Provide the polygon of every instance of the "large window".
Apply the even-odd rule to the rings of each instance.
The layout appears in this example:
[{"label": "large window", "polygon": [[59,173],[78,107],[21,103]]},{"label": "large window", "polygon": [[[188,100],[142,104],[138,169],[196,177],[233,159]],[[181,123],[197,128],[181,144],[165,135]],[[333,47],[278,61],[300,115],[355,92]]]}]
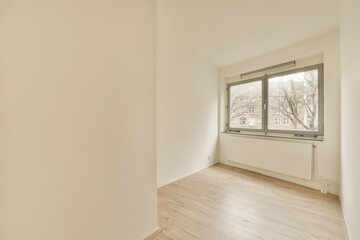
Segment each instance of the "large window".
[{"label": "large window", "polygon": [[228,115],[229,121],[228,130],[233,131],[262,131],[265,133],[279,133],[300,135],[323,136],[323,64],[319,64],[303,68],[282,72],[244,81],[228,84]]}]

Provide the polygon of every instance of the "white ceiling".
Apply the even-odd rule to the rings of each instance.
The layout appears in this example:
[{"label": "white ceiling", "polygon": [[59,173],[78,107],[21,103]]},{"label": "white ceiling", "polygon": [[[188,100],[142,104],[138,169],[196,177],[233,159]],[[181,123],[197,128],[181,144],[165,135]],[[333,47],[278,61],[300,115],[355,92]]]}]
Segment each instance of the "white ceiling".
[{"label": "white ceiling", "polygon": [[159,44],[164,44],[172,46],[182,51],[187,51],[203,58],[217,66],[223,66],[254,57],[316,36],[339,27],[340,0],[158,0],[158,24]]}]

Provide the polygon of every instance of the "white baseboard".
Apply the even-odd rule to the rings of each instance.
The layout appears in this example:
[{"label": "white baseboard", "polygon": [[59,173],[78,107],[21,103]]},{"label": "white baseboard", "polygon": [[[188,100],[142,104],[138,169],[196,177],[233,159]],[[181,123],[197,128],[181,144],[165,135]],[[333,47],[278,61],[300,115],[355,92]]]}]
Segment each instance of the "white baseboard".
[{"label": "white baseboard", "polygon": [[161,230],[158,226],[155,231],[151,232],[153,233],[147,235],[144,239],[145,240],[149,240],[156,236],[157,235],[162,231],[162,228]]},{"label": "white baseboard", "polygon": [[341,214],[343,219],[343,223],[345,224],[343,224],[345,235],[345,240],[350,240],[350,238],[348,232],[346,221],[343,209],[343,204],[342,206],[341,198],[339,198],[339,202],[341,209]]},{"label": "white baseboard", "polygon": [[[229,161],[225,160],[221,160],[220,163],[231,166],[236,167],[255,172],[268,176],[283,180],[314,189],[319,190],[320,192],[321,187],[321,183],[318,181],[316,181],[301,179],[294,177],[288,176],[281,174],[262,169],[257,168],[242,164]],[[335,195],[339,196],[339,184],[329,184],[327,188],[327,191],[332,194]]]},{"label": "white baseboard", "polygon": [[201,167],[201,168],[186,174],[182,176],[177,178],[164,183],[160,185],[158,185],[158,188],[160,188],[173,183],[177,181],[179,181],[179,180],[194,174],[205,169],[210,167],[218,163],[217,161],[215,162],[214,162],[203,167]]}]

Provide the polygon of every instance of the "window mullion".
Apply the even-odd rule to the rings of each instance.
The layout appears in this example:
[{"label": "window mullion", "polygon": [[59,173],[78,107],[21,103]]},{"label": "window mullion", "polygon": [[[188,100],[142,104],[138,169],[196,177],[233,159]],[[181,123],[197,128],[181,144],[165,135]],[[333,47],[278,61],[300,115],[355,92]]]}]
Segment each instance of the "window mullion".
[{"label": "window mullion", "polygon": [[264,132],[265,134],[267,133],[268,125],[268,114],[267,116],[268,111],[269,110],[267,110],[269,106],[268,105],[268,98],[267,100],[268,85],[267,83],[268,79],[266,73],[263,80],[263,119],[264,125],[263,123],[264,128]]}]

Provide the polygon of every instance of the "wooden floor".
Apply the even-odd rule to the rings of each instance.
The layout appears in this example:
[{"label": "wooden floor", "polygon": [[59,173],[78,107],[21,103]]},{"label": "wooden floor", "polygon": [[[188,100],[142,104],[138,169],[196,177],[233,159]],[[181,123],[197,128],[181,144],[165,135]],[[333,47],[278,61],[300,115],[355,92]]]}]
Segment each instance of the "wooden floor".
[{"label": "wooden floor", "polygon": [[334,240],[345,239],[343,225],[338,198],[332,195],[324,195],[317,191],[287,182],[240,169],[219,164],[164,187],[158,189],[158,223],[162,231],[151,240],[183,240],[202,239],[206,240],[247,239],[279,240],[286,239],[310,240],[315,239]]}]

